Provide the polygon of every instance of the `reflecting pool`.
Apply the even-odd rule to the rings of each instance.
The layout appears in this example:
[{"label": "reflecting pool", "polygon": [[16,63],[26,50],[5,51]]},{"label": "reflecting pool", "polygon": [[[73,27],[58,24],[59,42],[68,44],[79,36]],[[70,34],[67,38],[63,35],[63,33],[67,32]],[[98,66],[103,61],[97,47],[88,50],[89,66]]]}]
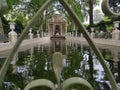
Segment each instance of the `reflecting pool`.
[{"label": "reflecting pool", "polygon": [[[33,80],[40,79],[47,79],[51,81],[58,87],[57,84],[57,79],[55,74],[53,65],[62,63],[61,66],[59,81],[61,85],[66,79],[73,77],[81,77],[89,82],[94,88],[94,90],[111,90],[111,86],[109,81],[97,57],[89,45],[81,43],[69,42],[64,41],[66,40],[52,40],[50,43],[42,45],[37,45],[39,46],[32,47],[24,51],[17,52],[13,59],[10,65],[6,75],[4,79],[4,81],[0,90],[23,90],[28,83]],[[108,66],[112,72],[114,76],[117,83],[120,83],[120,52],[119,50],[117,51],[113,49],[115,48],[109,49],[110,48],[99,47],[100,50],[104,57],[106,61],[105,61]],[[53,55],[55,52],[59,52],[62,54],[63,60],[61,61],[53,61]],[[69,88],[73,88],[70,90],[86,90],[85,87],[76,85],[74,85]],[[49,88],[45,87],[38,87],[31,89],[32,90],[50,90]],[[5,56],[3,59],[1,56],[0,61],[0,69],[5,59]]]}]

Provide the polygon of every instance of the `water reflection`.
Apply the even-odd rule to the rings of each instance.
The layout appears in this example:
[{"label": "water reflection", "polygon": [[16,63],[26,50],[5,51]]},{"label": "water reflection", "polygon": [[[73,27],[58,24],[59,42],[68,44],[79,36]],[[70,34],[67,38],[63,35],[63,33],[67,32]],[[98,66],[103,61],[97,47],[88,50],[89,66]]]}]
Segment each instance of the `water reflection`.
[{"label": "water reflection", "polygon": [[58,39],[60,40],[56,39],[52,39],[50,45],[50,53],[52,54],[56,52],[60,52],[64,55],[68,54],[67,53],[67,48],[66,44],[65,39]]},{"label": "water reflection", "polygon": [[[66,79],[77,76],[80,77],[81,77],[89,81],[94,88],[96,90],[111,90],[111,86],[108,79],[107,78],[103,68],[102,67],[96,55],[95,54],[88,45],[84,45],[76,43],[68,42],[66,44],[65,40],[52,40],[50,44],[46,45],[40,45],[37,47],[32,47],[29,49],[23,52],[18,52],[15,56],[10,66],[6,75],[3,83],[3,87],[1,87],[1,90],[23,90],[24,88],[30,81],[43,78],[46,79],[47,79],[55,83],[55,84],[59,83],[57,81],[59,78],[59,82],[62,84]],[[113,52],[109,49],[100,48],[100,50],[102,53],[106,61],[106,63],[112,72],[117,82],[120,83],[120,69],[119,71],[120,65],[120,58],[119,56],[120,52],[117,53],[117,54]],[[56,52],[60,52],[63,59],[59,64],[61,64],[61,68],[59,71],[60,77],[58,78],[57,79],[54,71],[55,63],[53,63],[58,61],[53,61],[53,54]],[[48,88],[44,87],[37,87],[34,89],[30,89],[33,90],[43,90],[49,90]],[[82,87],[78,86],[72,86],[71,88],[78,90]],[[114,55],[115,57],[115,58],[113,57]]]}]

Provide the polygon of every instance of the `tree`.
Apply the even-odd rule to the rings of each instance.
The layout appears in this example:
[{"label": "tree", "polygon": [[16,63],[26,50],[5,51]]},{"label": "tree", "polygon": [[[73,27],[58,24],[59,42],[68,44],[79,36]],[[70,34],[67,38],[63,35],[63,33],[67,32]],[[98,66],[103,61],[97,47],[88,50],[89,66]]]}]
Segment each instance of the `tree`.
[{"label": "tree", "polygon": [[[3,42],[4,37],[4,33],[3,26],[2,22],[1,17],[3,17],[3,14],[5,14],[7,10],[7,4],[5,0],[0,0],[0,38]],[[2,39],[1,37],[2,35]]]},{"label": "tree", "polygon": [[[22,21],[20,22],[24,25],[22,26],[26,26],[26,25],[37,11],[43,4],[46,0],[35,0],[37,1],[33,0],[7,0],[8,5],[9,9],[7,15],[6,13],[6,17],[9,17],[10,16],[9,20],[11,21],[12,19],[13,21],[17,20]],[[71,18],[67,12],[57,0],[55,1],[49,6],[50,7],[43,12],[46,12],[42,14],[41,17],[38,18],[38,22],[37,20],[35,26],[34,24],[35,30],[38,26],[39,30],[41,26],[45,31],[46,27],[46,23],[47,19],[48,19],[57,11],[67,19],[69,28],[70,29],[72,30],[75,28],[76,29],[75,25]],[[71,7],[72,7],[74,11],[75,11],[81,21],[83,22],[86,15],[87,16],[88,14],[87,7],[89,7],[89,3],[92,2],[91,5],[92,9],[94,7],[92,6],[95,2],[95,1],[99,1],[98,0],[94,0],[94,1],[90,0],[91,1],[87,0],[66,0],[70,6]],[[89,12],[90,17],[90,25],[94,24],[93,23],[93,12],[91,9],[88,11],[92,13],[90,14]],[[73,28],[73,29],[72,29],[72,25],[74,25]]]},{"label": "tree", "polygon": [[90,0],[88,1],[89,5],[89,18],[90,16],[89,21],[89,25],[92,26],[93,24],[93,0]]},{"label": "tree", "polygon": [[100,1],[96,0],[90,0],[88,1],[89,5],[89,27],[88,31],[91,32],[91,28],[93,25],[94,24],[93,19],[93,8],[94,4],[96,4]]},{"label": "tree", "polygon": [[2,29],[0,29],[0,32],[3,32],[1,34],[3,35],[8,33],[9,27],[8,21],[5,17],[4,15],[8,14],[14,4],[17,4],[19,0],[0,0],[0,27],[4,28]]}]

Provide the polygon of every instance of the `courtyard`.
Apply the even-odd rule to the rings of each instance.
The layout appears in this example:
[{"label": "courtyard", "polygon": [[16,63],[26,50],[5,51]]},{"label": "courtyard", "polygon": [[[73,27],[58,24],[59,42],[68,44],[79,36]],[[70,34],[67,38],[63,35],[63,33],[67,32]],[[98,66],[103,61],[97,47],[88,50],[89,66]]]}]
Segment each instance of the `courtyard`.
[{"label": "courtyard", "polygon": [[[92,14],[93,6],[90,7],[91,13],[89,13],[90,17],[89,21],[89,25],[84,25],[81,21],[84,17],[78,13],[80,8],[82,7],[82,2],[78,0],[73,3],[63,0],[59,0],[54,2],[50,0],[44,1],[39,2],[40,8],[38,8],[37,13],[33,14],[34,13],[27,14],[25,18],[22,16],[16,18],[19,19],[23,19],[20,22],[17,20],[14,23],[12,20],[14,20],[12,16],[14,14],[17,16],[17,12],[21,9],[23,10],[21,15],[24,15],[24,11],[23,8],[29,4],[37,5],[37,3],[31,0],[21,1],[15,2],[19,4],[10,8],[14,13],[3,15],[6,13],[5,9],[7,5],[5,0],[2,0],[0,3],[1,4],[0,11],[2,12],[0,20],[0,32],[2,38],[0,42],[0,89],[3,90],[40,90],[38,89],[45,90],[81,90],[79,89],[86,90],[119,90],[120,82],[120,69],[119,71],[120,65],[120,34],[119,25],[120,21],[118,21],[119,18],[119,14],[114,13],[107,8],[108,2],[103,0],[102,5],[102,9],[105,15],[108,17],[107,20],[110,22],[102,22],[98,24],[94,25],[92,21],[93,17],[93,12]],[[79,9],[73,8],[70,7],[77,5]],[[9,19],[12,18],[10,23],[6,20]],[[53,10],[54,14],[48,14]],[[90,5],[93,5],[92,1],[90,0]],[[49,8],[47,7],[50,5],[54,5]],[[26,25],[23,28],[22,24]],[[117,16],[118,18],[111,18]],[[37,9],[31,10],[32,12]],[[32,18],[29,21],[28,18]],[[77,12],[75,14],[74,10]],[[2,22],[4,23],[2,27]],[[8,4],[12,6],[12,4]],[[60,10],[58,14],[58,10]],[[39,20],[39,22],[35,22]],[[19,24],[17,27],[17,23]],[[64,9],[62,7],[63,5]]]}]

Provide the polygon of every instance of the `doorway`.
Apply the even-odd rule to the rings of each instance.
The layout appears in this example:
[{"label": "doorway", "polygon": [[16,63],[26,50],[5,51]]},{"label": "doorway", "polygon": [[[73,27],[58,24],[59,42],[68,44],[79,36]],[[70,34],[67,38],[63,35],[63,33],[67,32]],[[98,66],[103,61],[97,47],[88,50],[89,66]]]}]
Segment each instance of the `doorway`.
[{"label": "doorway", "polygon": [[57,25],[55,27],[55,35],[61,35],[60,31],[60,27],[61,26]]}]

